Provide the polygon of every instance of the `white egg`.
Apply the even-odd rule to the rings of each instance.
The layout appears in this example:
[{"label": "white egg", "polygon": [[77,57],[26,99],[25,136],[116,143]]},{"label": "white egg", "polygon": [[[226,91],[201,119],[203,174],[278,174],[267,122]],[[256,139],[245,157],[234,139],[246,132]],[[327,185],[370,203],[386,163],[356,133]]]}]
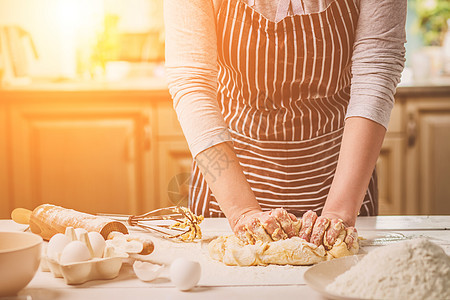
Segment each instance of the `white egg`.
[{"label": "white egg", "polygon": [[90,243],[91,244],[94,255],[94,257],[101,258],[103,255],[104,250],[106,246],[106,243],[103,237],[100,233],[96,232],[89,232],[88,235]]},{"label": "white egg", "polygon": [[78,240],[81,240],[81,234],[84,233],[88,233],[86,232],[88,231],[83,228],[77,228],[75,229],[74,229],[76,236]]},{"label": "white egg", "polygon": [[91,256],[89,250],[85,244],[79,241],[72,241],[65,247],[61,254],[60,259],[60,264],[67,264],[86,261],[91,259]]},{"label": "white egg", "polygon": [[53,236],[50,240],[47,247],[47,257],[54,260],[59,261],[59,257],[61,254],[64,248],[71,242],[69,238],[65,235],[61,233],[58,233]]},{"label": "white egg", "polygon": [[149,281],[156,279],[163,269],[163,266],[146,262],[138,261],[136,260],[133,265],[133,269],[138,278],[144,282]]},{"label": "white egg", "polygon": [[188,260],[184,258],[178,258],[172,262],[170,269],[170,276],[171,280],[180,291],[186,291],[191,289],[196,286],[196,285],[200,279],[201,273],[201,265],[197,262]]}]

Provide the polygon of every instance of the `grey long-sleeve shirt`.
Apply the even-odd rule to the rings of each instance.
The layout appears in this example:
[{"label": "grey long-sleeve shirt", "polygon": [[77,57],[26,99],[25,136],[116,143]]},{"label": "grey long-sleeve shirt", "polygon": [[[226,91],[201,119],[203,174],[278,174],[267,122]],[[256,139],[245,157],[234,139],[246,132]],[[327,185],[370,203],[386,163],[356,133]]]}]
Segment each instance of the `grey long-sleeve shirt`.
[{"label": "grey long-sleeve shirt", "polygon": [[[202,151],[214,145],[231,140],[223,117],[217,104],[217,40],[215,28],[215,20],[220,6],[223,0],[164,0],[164,12],[166,31],[166,66],[170,92],[173,98],[175,109],[193,157]],[[347,111],[346,118],[356,116],[367,118],[387,127],[394,102],[394,93],[404,67],[405,41],[406,0],[356,0],[360,13],[355,34],[352,62],[351,96]],[[322,11],[334,0],[242,0],[272,21],[278,21],[289,15],[314,13]]]}]

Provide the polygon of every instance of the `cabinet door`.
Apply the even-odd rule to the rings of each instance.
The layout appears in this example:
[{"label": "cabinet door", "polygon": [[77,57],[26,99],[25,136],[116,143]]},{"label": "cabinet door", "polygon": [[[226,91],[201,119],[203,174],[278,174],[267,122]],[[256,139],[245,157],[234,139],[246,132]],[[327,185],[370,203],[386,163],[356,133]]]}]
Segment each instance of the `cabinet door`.
[{"label": "cabinet door", "polygon": [[449,182],[450,168],[450,99],[425,99],[412,103],[408,106],[409,118],[409,145],[407,155],[407,197],[415,201],[414,206],[419,214],[450,214],[450,186]]},{"label": "cabinet door", "polygon": [[9,168],[7,156],[7,152],[9,144],[8,142],[6,114],[6,106],[0,103],[0,203],[2,203],[0,207],[0,219],[5,218],[10,218],[10,213],[12,209],[12,205],[11,200],[9,193],[8,175],[7,174]]},{"label": "cabinet door", "polygon": [[157,121],[158,151],[157,158],[159,169],[159,177],[157,182],[158,190],[159,207],[165,207],[175,205],[187,206],[188,202],[189,188],[192,164],[192,157],[175,112],[172,106],[172,101],[162,101],[158,103],[156,117]]},{"label": "cabinet door", "polygon": [[192,163],[192,157],[184,138],[179,138],[179,139],[160,141],[159,144],[159,193],[160,207],[165,207],[174,205],[187,206]]},{"label": "cabinet door", "polygon": [[115,105],[102,104],[105,107],[92,104],[61,104],[53,103],[53,105],[23,105],[15,107],[12,111],[13,161],[13,181],[15,205],[32,209],[41,203],[50,203],[72,208],[86,212],[126,213],[131,214],[143,211],[144,202],[149,200],[148,186],[143,177],[143,168],[149,164],[149,155],[145,147],[147,143],[145,134],[149,121],[149,114],[139,108],[111,108]]},{"label": "cabinet door", "polygon": [[378,184],[379,194],[379,215],[385,215],[402,214],[403,212],[403,166],[404,138],[400,137],[393,137],[387,136],[384,141],[377,163]]}]

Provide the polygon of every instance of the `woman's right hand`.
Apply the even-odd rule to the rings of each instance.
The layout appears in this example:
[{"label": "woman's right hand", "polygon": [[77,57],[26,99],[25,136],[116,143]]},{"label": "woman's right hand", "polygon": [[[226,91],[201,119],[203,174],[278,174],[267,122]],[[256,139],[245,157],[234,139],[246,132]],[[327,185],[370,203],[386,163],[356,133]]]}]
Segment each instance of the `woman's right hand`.
[{"label": "woman's right hand", "polygon": [[293,214],[290,214],[285,210],[281,208],[277,208],[270,211],[263,212],[259,211],[251,211],[241,215],[234,227],[233,230],[236,236],[241,240],[246,243],[254,244],[258,240],[265,242],[275,241],[292,237],[298,235],[301,220],[300,222]]}]

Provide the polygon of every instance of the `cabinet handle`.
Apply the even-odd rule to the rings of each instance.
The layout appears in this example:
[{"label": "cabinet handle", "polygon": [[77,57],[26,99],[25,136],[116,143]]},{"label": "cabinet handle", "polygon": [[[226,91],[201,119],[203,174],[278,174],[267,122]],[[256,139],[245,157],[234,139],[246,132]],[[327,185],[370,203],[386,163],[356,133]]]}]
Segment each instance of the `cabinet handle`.
[{"label": "cabinet handle", "polygon": [[415,118],[413,114],[412,113],[408,115],[407,130],[407,135],[408,147],[413,147],[415,144],[417,136],[417,123]]},{"label": "cabinet handle", "polygon": [[148,151],[151,150],[151,145],[152,133],[151,126],[145,126],[144,129],[144,150]]}]

